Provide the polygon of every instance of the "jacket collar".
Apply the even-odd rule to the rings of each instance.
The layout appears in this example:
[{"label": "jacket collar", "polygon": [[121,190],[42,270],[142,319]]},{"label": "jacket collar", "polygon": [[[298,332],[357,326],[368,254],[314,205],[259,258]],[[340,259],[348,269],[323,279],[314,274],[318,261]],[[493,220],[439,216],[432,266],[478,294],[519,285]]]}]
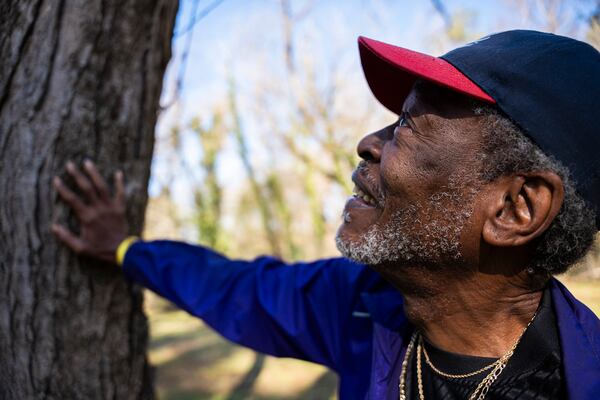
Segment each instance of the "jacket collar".
[{"label": "jacket collar", "polygon": [[[552,278],[549,283],[552,300],[557,322],[562,354],[563,372],[569,400],[595,400],[600,392],[600,321],[591,310],[578,300],[557,280]],[[410,335],[407,329],[413,329],[404,316],[401,294],[391,287],[379,291],[362,294],[363,303],[370,314],[375,324],[384,328],[389,333],[374,338],[375,354],[379,346],[390,353],[403,355],[406,350],[407,340]],[[387,370],[382,381],[390,379],[398,371],[393,371],[393,366],[398,363],[387,359],[386,368],[381,365],[372,365],[376,369]],[[379,358],[374,354],[374,363],[380,363],[384,360],[375,360]]]},{"label": "jacket collar", "polygon": [[561,346],[564,377],[569,399],[586,400],[597,399],[600,392],[600,321],[590,309],[580,302],[556,279],[551,279],[550,284],[552,299],[557,321]]}]

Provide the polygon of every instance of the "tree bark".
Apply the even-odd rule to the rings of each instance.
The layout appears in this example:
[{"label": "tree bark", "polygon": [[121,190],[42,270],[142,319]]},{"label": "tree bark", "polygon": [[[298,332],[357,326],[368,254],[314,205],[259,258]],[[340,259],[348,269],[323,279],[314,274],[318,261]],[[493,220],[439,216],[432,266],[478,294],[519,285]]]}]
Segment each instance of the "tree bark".
[{"label": "tree bark", "polygon": [[147,322],[142,310],[142,290],[127,281],[116,267],[76,256],[54,238],[49,229],[52,221],[67,222],[76,230],[74,216],[58,199],[50,183],[57,173],[69,182],[63,171],[66,160],[82,161],[86,156],[94,160],[108,178],[117,168],[124,169],[127,184],[129,221],[133,234],[141,231],[147,198],[147,187],[155,126],[164,70],[169,59],[173,26],[178,4],[172,0],[1,0],[0,5],[0,388],[0,399],[133,399],[153,397],[151,371],[146,358]]}]

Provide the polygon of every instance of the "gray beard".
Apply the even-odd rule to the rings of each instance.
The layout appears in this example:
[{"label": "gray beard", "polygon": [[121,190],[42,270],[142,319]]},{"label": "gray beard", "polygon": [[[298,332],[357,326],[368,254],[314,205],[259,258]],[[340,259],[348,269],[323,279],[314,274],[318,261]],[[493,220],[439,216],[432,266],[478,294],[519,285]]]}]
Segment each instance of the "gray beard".
[{"label": "gray beard", "polygon": [[363,264],[374,265],[393,263],[427,264],[433,265],[462,260],[462,255],[460,249],[460,237],[465,223],[472,214],[472,201],[476,192],[474,187],[467,196],[454,188],[434,194],[422,204],[412,205],[396,212],[386,225],[373,224],[367,231],[363,233],[358,241],[351,241],[343,238],[338,234],[336,238],[336,244],[338,249],[345,257]]}]

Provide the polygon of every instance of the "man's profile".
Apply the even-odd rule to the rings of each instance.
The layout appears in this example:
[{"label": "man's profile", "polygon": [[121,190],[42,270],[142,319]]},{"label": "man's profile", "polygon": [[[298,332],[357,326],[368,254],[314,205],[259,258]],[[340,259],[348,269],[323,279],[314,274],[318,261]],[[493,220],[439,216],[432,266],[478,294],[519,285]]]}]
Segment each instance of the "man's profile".
[{"label": "man's profile", "polygon": [[397,122],[362,138],[356,149],[361,160],[353,174],[354,194],[346,203],[335,243],[344,257],[290,265],[269,256],[250,261],[231,260],[207,248],[173,241],[145,242],[128,234],[122,173],[116,174],[115,196],[90,160],[84,164],[84,174],[72,162],[66,166],[86,198],[80,198],[57,177],[54,184],[62,199],[73,208],[82,226],[79,237],[58,224],[52,227],[57,236],[76,252],[122,265],[125,275],[204,320],[228,339],[265,353],[308,360],[328,366],[340,375],[340,399],[600,399],[600,320],[552,276],[566,271],[590,250],[600,224],[600,134],[595,114],[600,108],[600,54],[589,45],[565,37],[532,31],[508,31],[489,36],[436,58],[366,38],[358,38],[363,71],[375,97],[398,116]]}]

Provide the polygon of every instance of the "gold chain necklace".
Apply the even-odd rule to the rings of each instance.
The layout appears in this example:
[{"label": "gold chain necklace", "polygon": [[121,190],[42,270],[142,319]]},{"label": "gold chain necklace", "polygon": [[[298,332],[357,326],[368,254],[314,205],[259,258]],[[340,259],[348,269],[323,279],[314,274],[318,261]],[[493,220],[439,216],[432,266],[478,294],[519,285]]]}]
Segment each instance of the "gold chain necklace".
[{"label": "gold chain necklace", "polygon": [[401,372],[399,381],[399,400],[406,400],[406,379],[409,361],[416,343],[417,347],[417,382],[419,397],[420,400],[424,400],[424,393],[422,379],[422,375],[421,354],[423,354],[426,362],[435,373],[447,378],[462,378],[474,376],[492,368],[492,370],[477,386],[473,392],[469,397],[469,400],[483,400],[487,394],[491,386],[501,373],[514,353],[524,334],[537,315],[537,310],[509,351],[492,364],[475,371],[465,374],[452,374],[446,373],[436,368],[430,360],[424,346],[422,337],[416,329],[413,334],[409,343],[401,368]]},{"label": "gold chain necklace", "polygon": [[434,366],[430,359],[425,346],[422,343],[422,337],[420,337],[421,346],[425,360],[427,364],[434,372],[443,377],[448,378],[468,378],[479,374],[492,368],[501,362],[501,358],[488,365],[475,371],[469,373],[461,374],[452,374],[446,373],[440,370]]},{"label": "gold chain necklace", "polygon": [[408,366],[408,361],[410,360],[414,346],[418,336],[418,331],[416,330],[412,335],[408,346],[402,363],[401,370],[399,386],[399,400],[406,400],[406,378]]}]

